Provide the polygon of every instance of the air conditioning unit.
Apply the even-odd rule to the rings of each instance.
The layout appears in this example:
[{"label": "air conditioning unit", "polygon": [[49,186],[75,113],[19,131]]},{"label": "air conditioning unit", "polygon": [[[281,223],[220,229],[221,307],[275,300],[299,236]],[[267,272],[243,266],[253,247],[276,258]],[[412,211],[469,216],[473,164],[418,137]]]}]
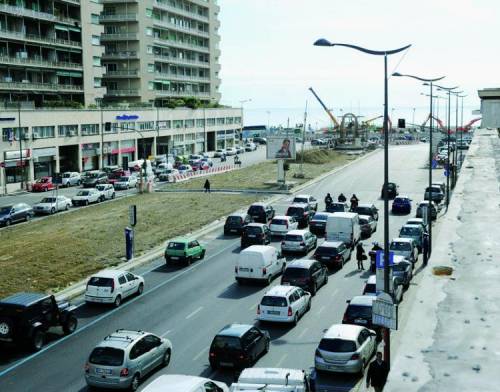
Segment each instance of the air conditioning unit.
[{"label": "air conditioning unit", "polygon": [[38,139],[39,137],[39,133],[37,131],[33,131],[32,135],[33,139]]}]

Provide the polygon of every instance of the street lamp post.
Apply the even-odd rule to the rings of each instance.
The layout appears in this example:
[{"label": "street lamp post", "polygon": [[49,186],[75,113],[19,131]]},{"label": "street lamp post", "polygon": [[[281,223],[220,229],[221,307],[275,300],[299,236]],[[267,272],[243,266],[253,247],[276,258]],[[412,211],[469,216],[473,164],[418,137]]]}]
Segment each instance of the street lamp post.
[{"label": "street lamp post", "polygon": [[[430,121],[429,144],[429,163],[428,161],[429,169],[428,175],[429,199],[429,207],[432,200],[432,172],[433,150],[432,146],[433,118],[433,83],[437,81],[442,80],[445,76],[437,78],[429,79],[419,77],[412,75],[408,75],[397,73],[393,73],[393,76],[403,77],[407,77],[415,79],[423,82],[430,87]],[[432,209],[428,208],[428,232],[429,236],[428,245],[428,258],[431,254],[432,250],[432,217],[431,210]]]},{"label": "street lamp post", "polygon": [[[409,48],[411,44],[394,50],[378,51],[372,50],[349,44],[336,43],[332,43],[325,39],[319,39],[313,44],[316,46],[326,46],[328,47],[339,46],[351,48],[367,54],[375,55],[384,57],[384,125],[383,123],[384,134],[384,219],[384,291],[389,294],[389,218],[388,187],[389,179],[389,160],[388,147],[389,143],[388,116],[388,88],[387,65],[387,56],[398,53]],[[390,329],[385,327],[384,332],[384,357],[386,362],[390,365]]]},{"label": "street lamp post", "polygon": [[463,133],[464,132],[463,115],[463,106],[464,98],[468,95],[462,95],[461,97],[460,95],[461,101],[461,124],[460,143],[461,147],[460,152],[460,167],[461,167],[463,159],[462,154]]},{"label": "street lamp post", "polygon": [[247,99],[238,101],[240,102],[241,114],[241,120],[240,133],[240,137],[242,141],[243,120],[244,117],[243,112],[243,104],[247,102],[251,102],[253,100],[251,98]]},{"label": "street lamp post", "polygon": [[456,112],[455,133],[455,147],[453,153],[453,181],[452,186],[454,190],[454,188],[456,184],[457,178],[457,170],[458,164],[457,166],[458,150],[457,140],[458,132],[458,101],[459,95],[464,92],[462,91],[458,92],[452,92],[450,93],[455,94],[456,98]]}]

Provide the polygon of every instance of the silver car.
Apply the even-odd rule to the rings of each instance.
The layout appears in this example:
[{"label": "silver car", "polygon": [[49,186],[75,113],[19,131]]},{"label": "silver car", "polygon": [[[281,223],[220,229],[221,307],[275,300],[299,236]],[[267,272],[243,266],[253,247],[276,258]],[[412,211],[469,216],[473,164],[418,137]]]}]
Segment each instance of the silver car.
[{"label": "silver car", "polygon": [[141,380],[149,373],[159,367],[166,367],[170,362],[172,350],[172,346],[170,341],[147,332],[141,331],[135,331],[119,329],[107,337],[98,345],[92,351],[85,366],[85,379],[88,386],[101,388],[137,390]]},{"label": "silver car", "polygon": [[71,186],[78,186],[82,183],[81,174],[77,172],[64,172],[62,176],[62,186],[70,187]]},{"label": "silver car", "polygon": [[282,253],[287,252],[298,252],[306,254],[311,250],[316,248],[317,244],[317,237],[313,234],[306,230],[291,230],[286,234],[281,243],[281,247]]},{"label": "silver car", "polygon": [[413,239],[409,238],[394,238],[390,244],[390,251],[394,253],[394,255],[399,255],[404,257],[415,265],[418,259],[418,250],[416,245]]}]

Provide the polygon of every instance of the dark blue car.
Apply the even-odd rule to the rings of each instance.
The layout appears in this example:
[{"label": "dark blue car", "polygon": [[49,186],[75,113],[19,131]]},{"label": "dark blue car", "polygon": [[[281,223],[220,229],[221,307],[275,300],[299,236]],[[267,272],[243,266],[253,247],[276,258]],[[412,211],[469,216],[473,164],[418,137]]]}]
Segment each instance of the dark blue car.
[{"label": "dark blue car", "polygon": [[411,200],[409,197],[403,196],[399,196],[394,199],[392,206],[392,212],[395,213],[407,214],[411,213]]}]

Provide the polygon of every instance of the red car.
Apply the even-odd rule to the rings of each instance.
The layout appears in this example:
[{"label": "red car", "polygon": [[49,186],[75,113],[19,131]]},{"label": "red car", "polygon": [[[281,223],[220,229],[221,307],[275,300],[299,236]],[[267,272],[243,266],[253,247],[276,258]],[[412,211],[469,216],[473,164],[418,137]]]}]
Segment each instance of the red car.
[{"label": "red car", "polygon": [[33,184],[32,189],[33,192],[44,192],[55,189],[55,185],[52,182],[52,177],[50,177],[44,176],[46,177],[42,177]]},{"label": "red car", "polygon": [[114,185],[121,177],[130,175],[130,172],[122,169],[117,169],[108,174],[108,183]]},{"label": "red car", "polygon": [[193,171],[204,170],[208,170],[210,167],[208,163],[203,161],[201,161],[194,163],[192,166]]}]

